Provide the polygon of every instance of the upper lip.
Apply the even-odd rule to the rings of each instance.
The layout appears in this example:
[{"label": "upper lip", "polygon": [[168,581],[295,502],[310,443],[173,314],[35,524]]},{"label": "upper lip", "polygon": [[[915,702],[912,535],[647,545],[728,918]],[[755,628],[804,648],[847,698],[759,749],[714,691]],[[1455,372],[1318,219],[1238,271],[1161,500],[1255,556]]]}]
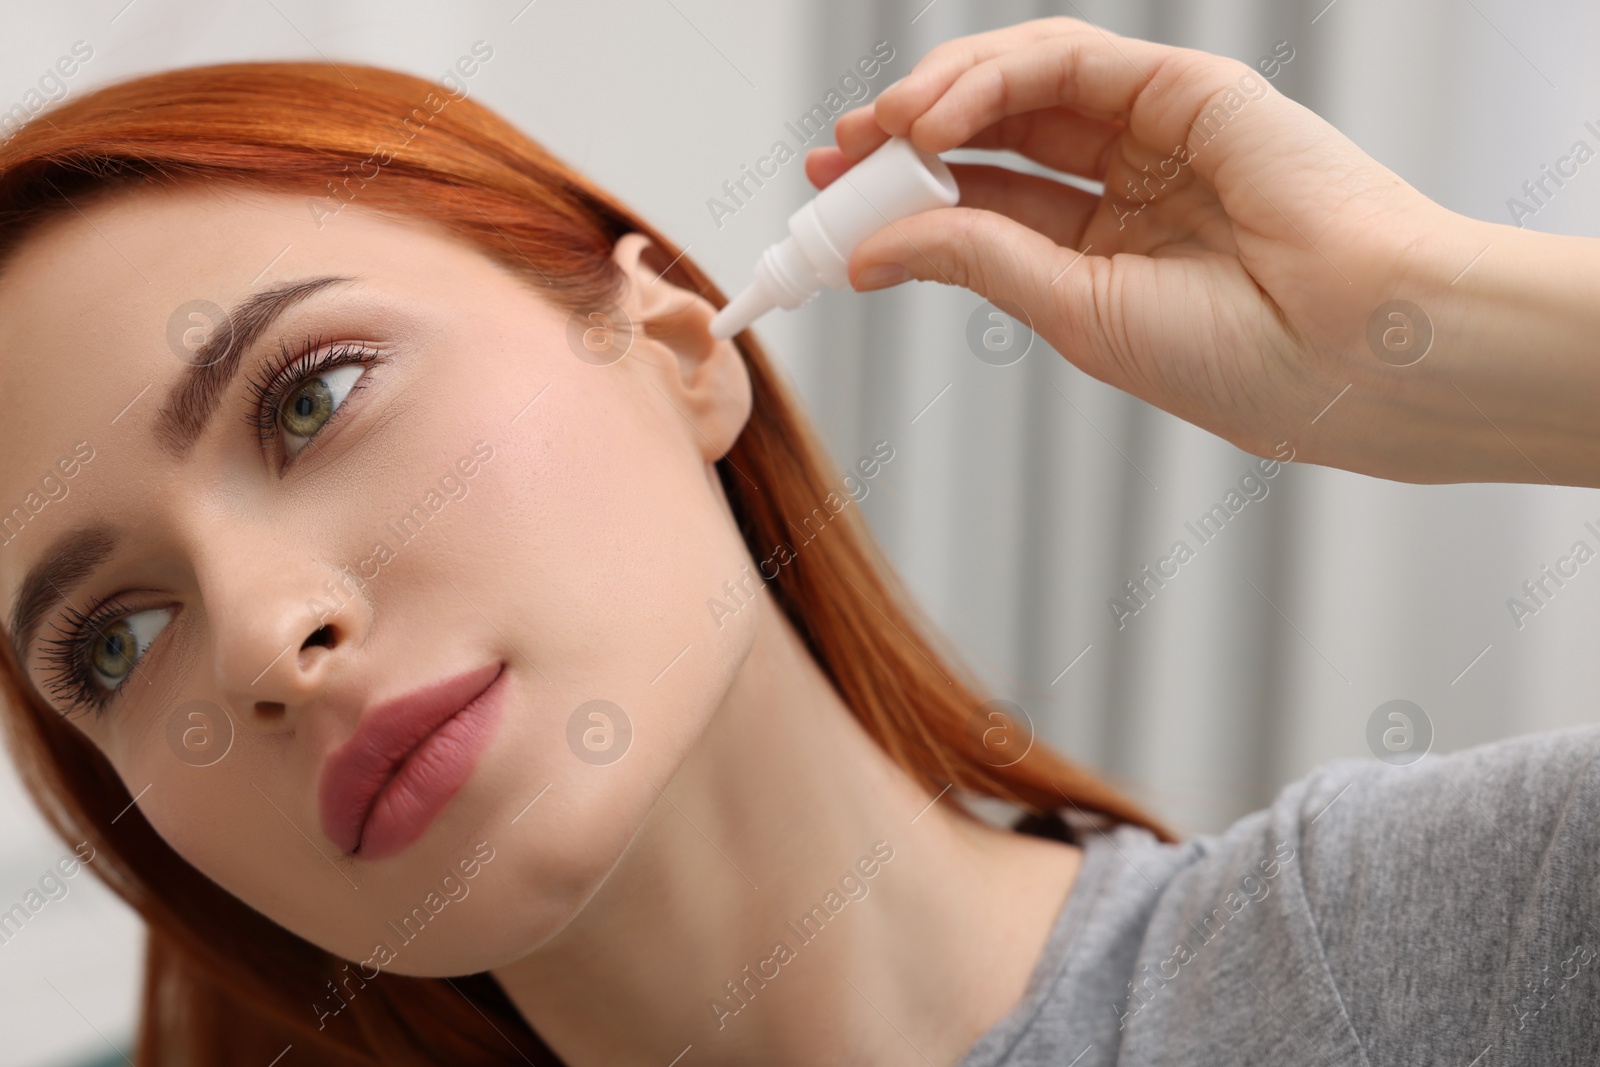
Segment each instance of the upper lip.
[{"label": "upper lip", "polygon": [[504,664],[499,661],[427,685],[395,699],[370,707],[362,714],[355,733],[324,760],[319,782],[319,802],[324,831],[347,854],[358,849],[364,824],[376,798],[408,755],[425,739],[489,687],[498,676]]}]

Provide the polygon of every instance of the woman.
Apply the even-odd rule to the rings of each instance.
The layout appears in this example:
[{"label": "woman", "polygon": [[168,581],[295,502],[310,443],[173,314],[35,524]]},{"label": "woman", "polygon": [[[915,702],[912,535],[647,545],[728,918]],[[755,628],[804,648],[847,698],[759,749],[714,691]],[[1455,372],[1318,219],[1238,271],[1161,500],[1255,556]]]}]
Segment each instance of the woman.
[{"label": "woman", "polygon": [[[900,1063],[1411,1062],[1488,1034],[1505,1063],[1530,1050],[1554,1059],[1596,1036],[1582,1008],[1595,966],[1576,952],[1597,870],[1582,818],[1595,793],[1594,732],[1573,732],[1395,768],[1335,763],[1221,835],[1180,843],[1116,791],[1019,734],[929,636],[847,503],[894,455],[890,441],[836,475],[751,337],[716,342],[707,327],[722,297],[669,241],[484,109],[410,77],[367,68],[247,63],[153,75],[68,103],[0,148],[1,500],[21,500],[0,550],[8,736],[45,815],[151,926],[139,1063]],[[1510,1012],[1541,964],[1574,973],[1520,1028]],[[967,796],[1007,800],[1025,812],[1014,834],[967,810]],[[1457,936],[1488,907],[1511,923]],[[853,117],[840,144],[855,155],[870,138]],[[1507,849],[1555,864],[1536,881]],[[823,155],[812,171],[822,181],[848,157]],[[995,175],[962,169],[976,197]]]}]

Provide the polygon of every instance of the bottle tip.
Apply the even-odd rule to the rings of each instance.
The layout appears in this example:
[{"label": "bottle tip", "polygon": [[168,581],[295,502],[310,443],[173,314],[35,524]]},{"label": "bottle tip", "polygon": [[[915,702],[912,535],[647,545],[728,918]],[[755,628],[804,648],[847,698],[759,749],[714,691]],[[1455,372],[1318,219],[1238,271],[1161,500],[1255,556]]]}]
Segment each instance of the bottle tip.
[{"label": "bottle tip", "polygon": [[718,339],[729,339],[743,331],[758,317],[778,305],[757,280],[750,284],[713,317],[710,328],[711,335]]}]

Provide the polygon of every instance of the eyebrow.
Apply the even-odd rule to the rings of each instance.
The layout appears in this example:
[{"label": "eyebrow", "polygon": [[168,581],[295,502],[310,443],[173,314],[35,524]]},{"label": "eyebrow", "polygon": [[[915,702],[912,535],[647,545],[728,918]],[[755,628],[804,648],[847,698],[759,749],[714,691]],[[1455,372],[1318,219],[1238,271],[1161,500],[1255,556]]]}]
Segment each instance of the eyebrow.
[{"label": "eyebrow", "polygon": [[[324,276],[260,290],[238,303],[208,339],[195,350],[193,362],[169,390],[152,428],[158,444],[175,458],[182,459],[202,434],[240,368],[242,356],[282,313],[331,285],[356,280],[347,276]],[[42,558],[26,574],[13,605],[10,633],[17,664],[25,670],[26,652],[43,620],[115,552],[126,531],[107,522],[94,522],[69,529],[51,542]]]},{"label": "eyebrow", "polygon": [[284,284],[252,294],[227,313],[210,338],[196,349],[193,362],[170,389],[156,419],[154,430],[158,443],[177,459],[182,459],[204,431],[230,382],[237,374],[243,355],[281,314],[296,304],[331,285],[354,280],[343,276],[326,276]]},{"label": "eyebrow", "polygon": [[122,529],[108,524],[97,524],[68,531],[50,544],[43,561],[29,571],[14,606],[11,631],[13,649],[18,667],[25,669],[26,651],[36,631],[49,611],[66,598],[66,594],[79,585],[112,554],[123,535]]}]

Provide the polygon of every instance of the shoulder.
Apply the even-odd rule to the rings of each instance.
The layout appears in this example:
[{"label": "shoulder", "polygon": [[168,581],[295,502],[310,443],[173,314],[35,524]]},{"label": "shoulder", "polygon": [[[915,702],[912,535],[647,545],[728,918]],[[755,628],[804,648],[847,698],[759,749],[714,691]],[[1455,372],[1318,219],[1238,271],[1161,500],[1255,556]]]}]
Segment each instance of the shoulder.
[{"label": "shoulder", "polygon": [[1551,837],[1564,816],[1580,814],[1575,809],[1600,781],[1600,724],[1518,736],[1443,755],[1429,755],[1409,766],[1392,766],[1370,760],[1344,759],[1324,764],[1279,795],[1274,804],[1275,815],[1304,823],[1307,849],[1370,848],[1375,842],[1417,843],[1459,849],[1462,842],[1431,841],[1430,830],[1448,830],[1477,839],[1511,830]]},{"label": "shoulder", "polygon": [[1342,1067],[1600,1063],[1600,879],[1600,726],[1514,738],[1397,767],[1369,759],[1333,760],[1283,788],[1269,806],[1169,853],[1178,861],[1168,875],[1152,872],[1131,831],[1121,833],[1117,857],[1157,886],[1127,984],[1115,1004],[1118,1063],[1217,1062],[1248,1064],[1314,1062]]},{"label": "shoulder", "polygon": [[1578,1056],[1580,1048],[1600,1057],[1600,1024],[1590,1008],[1600,996],[1600,798],[1600,729],[1599,725],[1515,737],[1398,767],[1368,760],[1340,760],[1325,765],[1281,793],[1268,813],[1275,830],[1298,844],[1297,874],[1326,965],[1354,1029],[1373,1064],[1412,1062],[1422,1053],[1468,1064],[1493,1047],[1493,1062],[1593,1062]]},{"label": "shoulder", "polygon": [[[1583,873],[1595,874],[1595,839],[1600,810],[1600,725],[1515,737],[1398,767],[1367,760],[1339,760],[1324,765],[1280,794],[1270,810],[1271,821],[1284,833],[1298,837],[1308,901],[1327,922],[1323,942],[1333,948],[1338,934],[1363,911],[1363,892],[1382,891],[1391,902],[1432,900],[1443,920],[1446,911],[1469,902],[1508,901],[1535,893],[1594,892],[1597,886],[1580,882]],[[1360,920],[1361,930],[1412,917],[1398,915],[1387,921],[1376,915]]]}]

